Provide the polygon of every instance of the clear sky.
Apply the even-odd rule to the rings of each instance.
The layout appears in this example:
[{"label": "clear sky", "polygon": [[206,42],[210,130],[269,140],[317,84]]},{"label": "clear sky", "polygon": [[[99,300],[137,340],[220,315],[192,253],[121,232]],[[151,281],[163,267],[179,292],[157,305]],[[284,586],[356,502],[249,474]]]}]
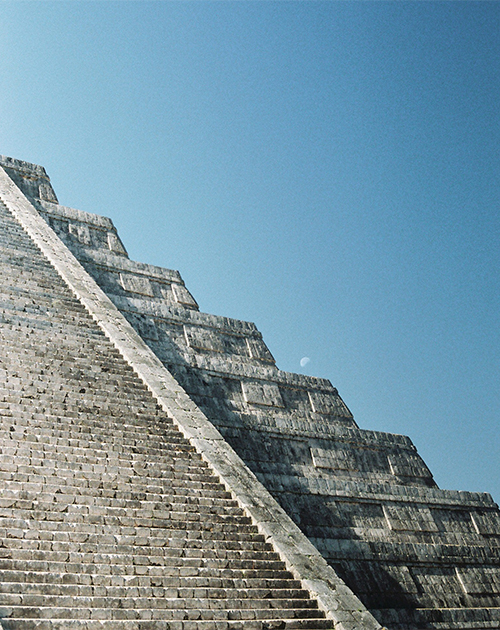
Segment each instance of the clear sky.
[{"label": "clear sky", "polygon": [[112,217],[132,258],[179,270],[203,311],[257,322],[281,369],[330,378],[363,428],[409,434],[443,488],[489,491],[500,502],[500,382],[500,250],[500,2],[317,2],[7,1],[0,2],[0,153],[45,165],[61,203]]}]

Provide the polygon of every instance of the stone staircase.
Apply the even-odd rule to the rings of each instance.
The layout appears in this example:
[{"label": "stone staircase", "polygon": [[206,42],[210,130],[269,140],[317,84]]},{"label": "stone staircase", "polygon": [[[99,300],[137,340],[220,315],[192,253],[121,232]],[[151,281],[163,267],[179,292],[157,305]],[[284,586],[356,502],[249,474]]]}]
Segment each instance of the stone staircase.
[{"label": "stone staircase", "polygon": [[65,629],[154,630],[319,629],[335,627],[291,573],[196,451],[184,437],[34,244],[1,203],[0,264],[2,270],[0,294],[0,486],[0,623],[4,630]]}]

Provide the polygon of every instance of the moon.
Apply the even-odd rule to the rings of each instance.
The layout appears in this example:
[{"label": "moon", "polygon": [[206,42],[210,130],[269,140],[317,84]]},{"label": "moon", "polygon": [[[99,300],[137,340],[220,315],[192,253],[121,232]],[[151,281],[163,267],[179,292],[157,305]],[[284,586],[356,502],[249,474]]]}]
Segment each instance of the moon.
[{"label": "moon", "polygon": [[300,359],[300,365],[301,367],[305,367],[310,361],[310,358],[306,356]]}]

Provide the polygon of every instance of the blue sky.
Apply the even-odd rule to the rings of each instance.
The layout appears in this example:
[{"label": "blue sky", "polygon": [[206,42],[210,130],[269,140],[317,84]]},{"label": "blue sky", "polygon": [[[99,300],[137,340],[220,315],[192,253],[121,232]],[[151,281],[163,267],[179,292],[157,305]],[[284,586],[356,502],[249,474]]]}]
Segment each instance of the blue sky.
[{"label": "blue sky", "polygon": [[496,2],[206,2],[65,2],[0,2],[0,153],[45,165],[61,203],[112,217],[132,258],[179,270],[204,311],[256,322],[281,368],[330,378],[363,428],[409,434],[443,488],[490,491],[500,501],[499,275],[500,197],[500,5]]}]

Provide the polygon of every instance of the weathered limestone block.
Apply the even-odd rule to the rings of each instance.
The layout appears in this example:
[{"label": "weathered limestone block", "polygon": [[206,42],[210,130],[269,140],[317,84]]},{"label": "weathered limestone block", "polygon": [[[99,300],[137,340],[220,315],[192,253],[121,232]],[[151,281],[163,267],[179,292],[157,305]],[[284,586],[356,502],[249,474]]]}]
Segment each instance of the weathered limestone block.
[{"label": "weathered limestone block", "polygon": [[155,296],[150,279],[145,277],[126,273],[120,273],[120,283],[124,290],[128,292],[151,297]]},{"label": "weathered limestone block", "polygon": [[90,231],[88,225],[69,223],[68,228],[69,234],[76,238],[81,244],[89,246],[92,242]]},{"label": "weathered limestone block", "polygon": [[198,350],[204,350],[219,353],[225,353],[231,356],[244,357],[248,357],[248,348],[245,337],[224,333],[217,329],[197,326],[184,325],[184,330],[186,342],[189,347]]},{"label": "weathered limestone block", "polygon": [[493,536],[498,537],[500,534],[500,514],[496,511],[491,510],[489,511],[476,511],[471,514],[471,516],[474,526],[478,532],[484,536]]},{"label": "weathered limestone block", "polygon": [[417,477],[430,478],[432,475],[425,463],[417,453],[413,453],[406,451],[394,452],[388,455],[388,460],[391,471],[395,476],[404,477]]},{"label": "weathered limestone block", "polygon": [[193,297],[184,285],[175,283],[171,285],[174,296],[176,302],[183,305],[193,308],[198,308],[197,304]]},{"label": "weathered limestone block", "polygon": [[191,348],[202,350],[206,350],[219,353],[224,353],[224,345],[220,335],[217,335],[213,329],[189,326],[184,325],[183,327],[187,345]]},{"label": "weathered limestone block", "polygon": [[[436,607],[447,607],[447,596],[452,595],[463,595],[464,591],[461,582],[458,578],[456,571],[449,567],[436,567],[428,566],[424,569],[415,567],[411,567],[411,572],[419,591],[426,593],[429,599],[432,600]],[[454,600],[456,603],[456,596]]]},{"label": "weathered limestone block", "polygon": [[267,406],[272,407],[284,407],[284,405],[278,385],[274,383],[266,383],[254,381],[245,381],[241,383],[244,398],[247,403]]},{"label": "weathered limestone block", "polygon": [[128,321],[130,322],[139,333],[142,338],[148,341],[158,341],[159,339],[158,329],[153,319],[151,318],[133,313],[128,313],[126,316]]},{"label": "weathered limestone block", "polygon": [[310,391],[308,393],[312,409],[314,412],[325,415],[329,415],[343,417],[352,417],[351,413],[345,404],[338,395],[338,391],[334,390],[332,392]]},{"label": "weathered limestone block", "polygon": [[397,601],[400,607],[412,606],[418,599],[418,587],[408,567],[404,566],[385,564],[379,566],[365,562],[353,562],[348,565],[341,565],[340,571],[346,570],[349,574],[351,580],[356,580],[360,590],[376,607],[384,608],[387,603]]},{"label": "weathered limestone block", "polygon": [[110,231],[116,232],[113,222],[109,218],[92,213],[69,207],[56,203],[48,203],[41,199],[32,199],[33,203],[45,220],[49,217],[60,224],[72,222],[79,223],[85,223],[97,230]]},{"label": "weathered limestone block", "polygon": [[500,576],[498,570],[492,567],[459,567],[455,569],[457,577],[465,593],[469,595],[490,596],[500,594]]},{"label": "weathered limestone block", "polygon": [[427,507],[392,504],[384,504],[384,512],[389,526],[392,530],[407,531],[418,531],[437,532],[438,528],[432,516],[431,510]]},{"label": "weathered limestone block", "polygon": [[109,249],[114,253],[126,256],[127,252],[121,240],[118,235],[113,232],[108,232],[107,236]]},{"label": "weathered limestone block", "polygon": [[478,533],[474,526],[473,518],[469,510],[463,509],[456,509],[452,510],[448,509],[431,508],[433,520],[434,520],[440,531],[457,533],[470,536],[476,538]]},{"label": "weathered limestone block", "polygon": [[269,350],[267,346],[262,339],[259,333],[259,336],[246,337],[246,342],[248,346],[249,355],[253,358],[274,364],[275,362],[274,358]]},{"label": "weathered limestone block", "polygon": [[314,467],[335,470],[339,470],[360,471],[367,472],[376,470],[385,473],[389,473],[389,467],[387,463],[387,456],[383,453],[373,450],[357,448],[353,448],[346,445],[329,444],[327,448],[318,448],[312,447],[311,451]]}]

